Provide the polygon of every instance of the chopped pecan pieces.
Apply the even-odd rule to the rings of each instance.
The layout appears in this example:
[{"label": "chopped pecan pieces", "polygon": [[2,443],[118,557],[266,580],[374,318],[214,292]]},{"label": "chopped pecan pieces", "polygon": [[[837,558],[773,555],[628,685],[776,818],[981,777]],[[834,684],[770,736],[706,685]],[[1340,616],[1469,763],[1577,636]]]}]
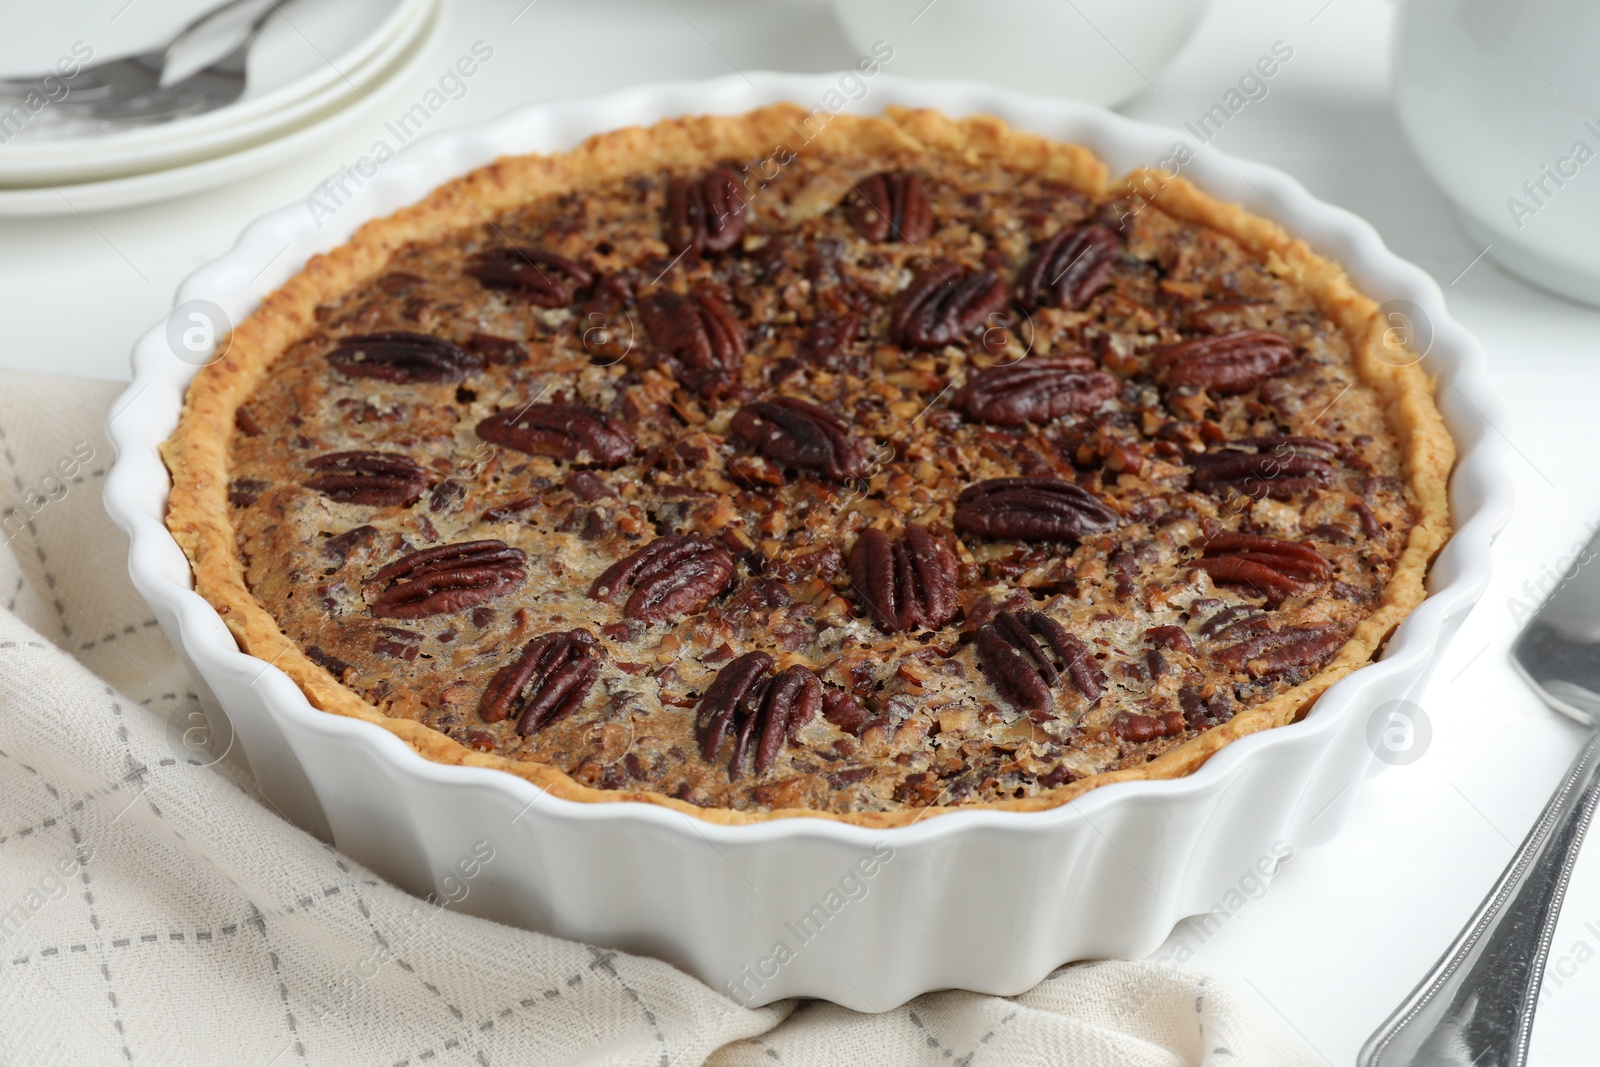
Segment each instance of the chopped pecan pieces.
[{"label": "chopped pecan pieces", "polygon": [[745,405],[736,412],[730,424],[731,431],[744,444],[777,463],[840,483],[862,476],[868,468],[868,457],[862,442],[853,435],[842,420],[817,405],[791,397],[778,397],[768,401],[760,401]]},{"label": "chopped pecan pieces", "polygon": [[625,462],[634,454],[635,440],[622,420],[591,408],[570,404],[536,403],[501,411],[477,423],[476,433],[483,440],[532,455],[544,455],[571,461],[592,463],[604,467],[615,467]]},{"label": "chopped pecan pieces", "polygon": [[989,368],[974,374],[957,398],[957,406],[974,421],[1007,427],[1019,427],[1029,423],[1042,424],[1070,414],[1088,414],[1118,392],[1118,384],[1115,378],[1097,368],[1093,360],[1083,355],[1031,357],[1016,363]]},{"label": "chopped pecan pieces", "polygon": [[377,529],[370,525],[362,525],[331,537],[322,545],[322,554],[327,558],[342,564],[352,552],[359,548],[364,548],[371,545],[378,535]]},{"label": "chopped pecan pieces", "polygon": [[425,635],[404,628],[387,626],[379,626],[372,647],[374,653],[409,662],[415,661]]},{"label": "chopped pecan pieces", "polygon": [[1265,536],[1239,533],[1221,533],[1204,542],[1204,557],[1194,563],[1196,567],[1207,572],[1215,583],[1242,587],[1265,598],[1271,607],[1276,608],[1291,595],[1311,589],[1333,577],[1332,567],[1329,561],[1309,545]]},{"label": "chopped pecan pieces", "polygon": [[1228,721],[1234,716],[1233,701],[1226,686],[1217,686],[1209,700],[1203,699],[1199,690],[1192,686],[1181,686],[1177,695],[1186,720],[1190,728],[1201,731]]},{"label": "chopped pecan pieces", "polygon": [[539,248],[511,246],[493,248],[470,257],[466,272],[487,288],[504,291],[539,307],[560,308],[570,306],[582,291],[594,284],[595,274],[588,267],[556,254]]},{"label": "chopped pecan pieces", "polygon": [[526,580],[525,553],[498,540],[480,540],[439,546],[409,554],[385,566],[365,580],[370,585],[387,583],[372,602],[372,613],[379,617],[413,619],[466,610],[519,588]]},{"label": "chopped pecan pieces", "polygon": [[915,244],[927,240],[933,233],[933,219],[929,197],[923,181],[914,173],[881,172],[857,182],[849,213],[853,226],[867,241],[878,242],[895,241]]},{"label": "chopped pecan pieces", "polygon": [[1196,651],[1192,641],[1187,632],[1177,625],[1164,625],[1146,629],[1144,639],[1157,649],[1163,648],[1173,651],[1194,655]]},{"label": "chopped pecan pieces", "polygon": [[1034,611],[1020,613],[1002,609],[976,631],[974,642],[980,668],[1002,697],[1040,722],[1048,720],[1055,703],[1051,690],[1063,672],[1069,675],[1078,691],[1092,703],[1104,692],[1104,675],[1082,641],[1045,613]]},{"label": "chopped pecan pieces", "polygon": [[271,483],[261,479],[243,478],[236,478],[229,481],[227,497],[231,507],[240,508],[249,507],[255,503],[261,494],[269,488]]},{"label": "chopped pecan pieces", "polygon": [[632,589],[623,611],[625,617],[650,622],[697,613],[729,587],[735,575],[735,560],[727,548],[701,535],[672,535],[659,538],[631,555],[613,564],[594,581],[588,596],[610,604],[623,589]]},{"label": "chopped pecan pieces", "polygon": [[824,694],[822,705],[824,718],[845,732],[858,736],[865,727],[873,719],[871,713],[861,706],[853,694],[844,689],[828,688]]},{"label": "chopped pecan pieces", "polygon": [[730,728],[735,733],[728,763],[730,781],[739,779],[745,772],[754,742],[754,770],[759,775],[771,767],[786,742],[793,739],[800,728],[813,718],[823,705],[823,687],[811,669],[796,665],[772,677],[773,659],[764,652],[749,652],[724,665],[699,702],[696,717],[696,734],[704,760],[715,764]]},{"label": "chopped pecan pieces", "polygon": [[1092,224],[1081,227],[1065,229],[1039,245],[1018,279],[1018,302],[1029,310],[1045,306],[1057,306],[1072,310],[1082,309],[1096,293],[1110,284],[1112,269],[1120,254],[1120,244],[1115,234],[1103,225]]},{"label": "chopped pecan pieces", "polygon": [[428,484],[427,472],[407,455],[372,451],[346,451],[325,454],[311,459],[306,465],[316,474],[301,484],[340,503],[376,506],[410,506],[418,500]]},{"label": "chopped pecan pieces", "polygon": [[1296,346],[1279,334],[1258,330],[1240,330],[1221,335],[1193,338],[1158,350],[1150,362],[1159,383],[1171,387],[1196,387],[1218,395],[1240,394],[1285,371],[1296,358]]},{"label": "chopped pecan pieces", "polygon": [[733,310],[716,294],[704,290],[687,296],[663,289],[647,297],[641,306],[642,319],[652,341],[663,356],[677,364],[684,383],[702,396],[710,396],[721,388],[736,374],[740,361],[747,351],[746,330]]},{"label": "chopped pecan pieces", "polygon": [[878,628],[889,633],[922,628],[936,629],[948,623],[957,610],[957,559],[948,546],[924,526],[910,525],[901,539],[893,543],[880,529],[870,528],[861,533],[849,556],[850,581]]},{"label": "chopped pecan pieces", "polygon": [[517,719],[517,735],[528,736],[579,708],[598,675],[597,642],[592,632],[579,628],[570,631],[548,634],[527,642],[516,660],[500,668],[494,675],[480,697],[478,714],[487,723],[501,722],[509,717]]},{"label": "chopped pecan pieces", "polygon": [[466,488],[458,482],[448,478],[439,482],[429,494],[429,511],[436,514],[450,509],[466,496]]},{"label": "chopped pecan pieces", "polygon": [[524,497],[485,510],[480,516],[479,521],[483,523],[522,523],[533,519],[537,510],[543,503],[542,499],[537,497]]},{"label": "chopped pecan pieces", "polygon": [[521,363],[529,357],[525,344],[514,339],[477,331],[468,339],[465,346],[471,351],[483,357],[491,364],[510,365]]},{"label": "chopped pecan pieces", "polygon": [[953,520],[956,530],[990,539],[1033,541],[1074,540],[1113,529],[1120,523],[1117,513],[1097,497],[1072,482],[1048,477],[1018,477],[992,479],[971,485],[958,496]]},{"label": "chopped pecan pieces", "polygon": [[669,183],[662,219],[663,237],[673,255],[725,252],[739,242],[744,231],[748,207],[742,177],[728,165],[711,168],[698,178],[677,177]]},{"label": "chopped pecan pieces", "polygon": [[347,377],[376,379],[396,384],[458,382],[484,369],[484,358],[444,339],[425,334],[402,331],[388,331],[346,337],[325,357],[335,370]]},{"label": "chopped pecan pieces", "polygon": [[822,367],[836,368],[840,357],[855,340],[860,330],[860,316],[852,311],[837,315],[819,314],[808,326],[798,346],[799,353]]},{"label": "chopped pecan pieces", "polygon": [[902,295],[890,323],[890,339],[905,347],[935,349],[963,342],[976,332],[985,332],[991,317],[1002,311],[1008,304],[1005,285],[997,275],[985,270],[974,270],[944,261],[919,272]]},{"label": "chopped pecan pieces", "polygon": [[306,656],[343,683],[347,672],[358,669],[348,662],[326,652],[319,645],[310,645],[305,648]]}]

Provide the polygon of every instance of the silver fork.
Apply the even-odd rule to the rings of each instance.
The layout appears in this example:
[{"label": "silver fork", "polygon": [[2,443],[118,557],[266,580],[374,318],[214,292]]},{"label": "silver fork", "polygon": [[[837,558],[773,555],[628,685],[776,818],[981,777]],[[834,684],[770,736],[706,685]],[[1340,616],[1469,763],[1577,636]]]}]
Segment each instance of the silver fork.
[{"label": "silver fork", "polygon": [[1550,596],[1518,638],[1512,650],[1513,664],[1547,704],[1592,728],[1583,748],[1495,886],[1435,968],[1364,1046],[1356,1064],[1365,1067],[1521,1067],[1526,1061],[1544,968],[1566,890],[1584,836],[1600,798],[1600,572],[1599,533],[1579,555],[1575,569]]},{"label": "silver fork", "polygon": [[[67,81],[68,94],[53,102],[52,109],[64,117],[114,127],[156,124],[218,108],[233,102],[245,91],[247,54],[266,19],[276,8],[276,0],[232,0],[188,23],[162,45],[147,52],[88,67]],[[38,79],[0,80],[0,97],[23,95],[41,85]]]}]

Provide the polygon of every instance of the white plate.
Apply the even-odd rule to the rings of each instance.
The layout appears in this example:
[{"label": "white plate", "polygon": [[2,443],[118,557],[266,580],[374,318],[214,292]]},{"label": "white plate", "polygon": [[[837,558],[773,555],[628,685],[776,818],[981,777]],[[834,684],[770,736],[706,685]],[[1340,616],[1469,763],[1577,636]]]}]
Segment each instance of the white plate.
[{"label": "white plate", "polygon": [[355,98],[389,70],[397,56],[407,51],[427,26],[435,0],[348,0],[325,9],[368,19],[322,28],[321,37],[330,38],[341,28],[346,39],[360,29],[361,36],[310,71],[295,55],[275,54],[265,29],[250,57],[250,90],[235,104],[174,122],[105,134],[56,140],[16,138],[0,147],[0,187],[35,188],[124,177],[208,159],[261,142],[326,115]]},{"label": "white plate", "polygon": [[369,113],[386,98],[389,85],[407,80],[423,63],[442,24],[438,0],[421,0],[423,19],[409,49],[371,79],[364,94],[277,137],[238,151],[172,168],[104,180],[40,188],[0,189],[0,217],[52,216],[108,210],[161,201],[222,185],[261,171],[303,153],[333,137],[353,121]]},{"label": "white plate", "polygon": [[[461,907],[499,921],[663,958],[749,1005],[815,995],[864,1011],[884,1011],[928,990],[960,988],[1011,996],[1071,959],[1144,956],[1160,945],[1176,922],[1267,878],[1284,852],[1327,840],[1341,822],[1374,755],[1367,731],[1386,702],[1411,698],[1489,580],[1490,543],[1509,515],[1510,498],[1481,347],[1448,315],[1440,289],[1424,271],[1395,257],[1365,221],[1315,199],[1284,173],[1207,149],[1183,171],[1209,193],[1285,223],[1344,266],[1360,290],[1381,301],[1410,301],[1412,321],[1432,327],[1427,369],[1440,381],[1440,406],[1460,451],[1450,490],[1455,533],[1430,570],[1428,598],[1394,632],[1381,659],[1331,686],[1301,722],[1235,740],[1188,777],[1105,786],[1051,811],[958,811],[885,832],[805,817],[721,827],[657,805],[560,801],[509,773],[431,763],[379,726],[316,710],[283,672],[240,651],[218,613],[193,591],[189,563],[162,521],[170,482],[157,448],[175,427],[195,365],[178,357],[161,322],[134,349],[134,380],[107,420],[119,456],[106,484],[106,508],[130,538],[130,576],[194,673],[209,713],[230,723],[264,793],[293,819],[397,883],[419,893],[441,891],[456,858],[483,840],[500,856]],[[596,132],[692,113],[734,114],[786,99],[823,110],[855,76],[748,74],[525,108],[488,123],[415,141],[319,228],[299,202],[257,220],[228,253],[184,281],[177,301],[205,300],[237,323],[313,256],[345,241],[360,224],[415,202],[444,182],[508,154],[565,151]],[[1183,134],[1073,102],[1033,98],[976,85],[879,76],[851,110],[874,113],[895,105],[997,115],[1022,129],[1091,147],[1116,172],[1160,161]]]}]

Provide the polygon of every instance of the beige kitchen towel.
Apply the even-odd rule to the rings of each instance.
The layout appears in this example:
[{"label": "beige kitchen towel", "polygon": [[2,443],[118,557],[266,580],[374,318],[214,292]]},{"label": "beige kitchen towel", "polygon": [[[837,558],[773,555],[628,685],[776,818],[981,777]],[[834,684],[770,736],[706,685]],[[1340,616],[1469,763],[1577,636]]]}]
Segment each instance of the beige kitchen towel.
[{"label": "beige kitchen towel", "polygon": [[112,457],[100,427],[117,385],[0,372],[0,731],[0,1062],[21,1064],[382,1065],[638,1064],[653,1067],[857,1064],[1265,1065],[1287,1067],[1321,1062],[1221,982],[1152,963],[1106,962],[1064,968],[1021,997],[1000,998],[957,992],[935,993],[881,1015],[863,1015],[821,1002],[746,1009],[666,964],[498,925],[410,897],[281,819],[231,760],[206,768],[186,759],[181,735],[198,705],[182,668],[126,576],[125,541],[103,513],[100,490]]}]

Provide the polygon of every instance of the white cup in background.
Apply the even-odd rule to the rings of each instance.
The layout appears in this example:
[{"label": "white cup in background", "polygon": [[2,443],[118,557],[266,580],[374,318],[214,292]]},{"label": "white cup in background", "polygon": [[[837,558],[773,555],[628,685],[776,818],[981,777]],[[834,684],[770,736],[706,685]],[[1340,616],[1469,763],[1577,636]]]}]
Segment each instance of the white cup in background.
[{"label": "white cup in background", "polygon": [[1451,200],[1467,232],[1501,264],[1538,285],[1586,303],[1600,304],[1600,4],[1592,0],[1402,0],[1395,39],[1394,90],[1400,122],[1423,164]]},{"label": "white cup in background", "polygon": [[1078,99],[1113,107],[1146,89],[1190,35],[1210,0],[918,0],[833,0],[838,19],[854,46],[865,56],[879,40],[893,47],[893,72],[911,76],[988,82],[1023,92]]}]

